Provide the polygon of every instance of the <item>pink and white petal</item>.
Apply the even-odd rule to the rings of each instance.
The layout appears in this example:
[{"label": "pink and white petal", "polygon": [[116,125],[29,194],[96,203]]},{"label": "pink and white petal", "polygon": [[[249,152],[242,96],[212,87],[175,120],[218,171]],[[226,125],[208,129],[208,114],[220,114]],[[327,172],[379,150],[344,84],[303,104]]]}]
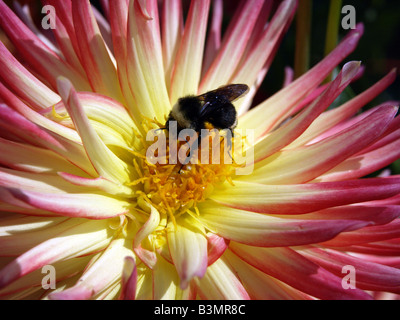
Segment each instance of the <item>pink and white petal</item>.
[{"label": "pink and white petal", "polygon": [[182,38],[183,30],[183,21],[182,2],[179,0],[172,0],[168,1],[163,1],[162,14],[161,20],[162,40],[162,44],[163,62],[165,74],[165,80],[167,85],[167,89],[170,90],[170,84],[174,63],[179,47]]},{"label": "pink and white petal", "polygon": [[[80,54],[74,50],[79,48],[76,46],[74,49],[74,44],[78,45],[75,36],[73,40],[72,40],[64,23],[60,17],[63,14],[55,14],[55,20],[56,28],[52,29],[53,34],[56,40],[58,47],[66,61],[85,78],[88,83],[85,71],[79,59]],[[57,13],[57,7],[54,6],[54,0],[44,0],[41,2],[45,5],[53,5]],[[76,41],[75,44],[73,41]],[[71,10],[68,11],[71,12]]]},{"label": "pink and white petal", "polygon": [[222,24],[223,20],[223,0],[213,0],[212,16],[208,34],[206,42],[203,62],[202,69],[202,78],[208,70],[210,66],[214,60],[221,45]]},{"label": "pink and white petal", "polygon": [[320,299],[332,300],[333,299],[345,300],[350,299],[372,299],[372,297],[363,291],[358,289],[347,290],[342,287],[342,278],[333,274],[309,260],[290,248],[259,248],[245,245],[234,242],[231,242],[230,249],[243,260],[261,271],[305,293]]},{"label": "pink and white petal", "polygon": [[224,256],[233,267],[238,276],[249,295],[251,299],[264,300],[299,300],[310,299],[312,298],[303,293],[272,277],[253,267],[228,250]]},{"label": "pink and white petal", "polygon": [[215,205],[209,204],[199,207],[201,214],[197,219],[207,228],[213,232],[224,238],[234,241],[255,246],[269,247],[282,246],[295,246],[316,243],[329,240],[344,231],[357,229],[372,224],[368,221],[346,220],[313,220],[282,218],[276,217]]},{"label": "pink and white petal", "polygon": [[205,47],[205,41],[207,24],[210,4],[210,0],[194,0],[191,3],[181,42],[176,57],[172,75],[170,93],[170,101],[173,104],[181,97],[191,94],[197,94],[200,81],[204,47]]},{"label": "pink and white petal", "polygon": [[397,219],[387,224],[383,225],[373,226],[368,227],[358,230],[350,232],[346,232],[331,240],[324,243],[324,246],[331,247],[343,247],[347,246],[365,244],[375,242],[388,240],[398,238],[400,238],[400,220]]},{"label": "pink and white petal", "polygon": [[101,34],[108,49],[111,53],[113,56],[114,52],[110,25],[108,21],[99,10],[97,7],[92,4],[91,6],[92,8],[93,14],[95,18]]},{"label": "pink and white petal", "polygon": [[104,252],[99,257],[96,261],[92,262],[90,266],[86,269],[78,281],[73,287],[58,293],[53,293],[49,295],[49,298],[53,300],[74,300],[89,299],[100,294],[116,283],[120,281],[123,271],[126,257],[134,258],[134,255],[131,249],[127,247],[125,239],[119,238],[120,239],[113,240]]},{"label": "pink and white petal", "polygon": [[19,213],[30,216],[51,217],[57,216],[52,212],[35,208],[33,206],[29,205],[25,202],[20,200],[13,195],[7,188],[0,187],[0,207],[1,211],[3,211],[2,215],[6,214],[6,212],[11,213]]},{"label": "pink and white petal", "polygon": [[[306,214],[298,215],[291,215],[290,218],[297,219],[303,219],[307,220],[311,219],[322,220],[354,220],[370,222],[373,226],[380,225],[385,225],[392,222],[400,216],[400,205],[372,205],[367,202],[366,203],[334,207]],[[342,235],[350,234],[353,232],[346,232],[336,237],[335,239],[343,237]],[[368,228],[364,228],[361,230],[367,230],[373,227],[369,227]]]},{"label": "pink and white petal", "polygon": [[109,9],[110,23],[112,34],[114,53],[117,65],[117,70],[122,93],[126,102],[126,106],[130,111],[132,117],[136,124],[140,124],[141,119],[141,115],[137,107],[135,109],[136,103],[129,84],[127,68],[128,43],[127,39],[128,29],[128,21],[129,1],[123,0],[115,0],[110,2],[109,3]]},{"label": "pink and white petal", "polygon": [[48,107],[56,103],[61,99],[58,95],[39,80],[31,73],[17,60],[14,57],[1,41],[0,44],[0,67],[2,71],[1,76],[3,83],[22,99],[26,101],[35,109],[39,110]]},{"label": "pink and white petal", "polygon": [[18,279],[46,265],[50,265],[59,261],[63,261],[88,254],[102,249],[108,245],[111,239],[111,235],[108,229],[110,221],[105,220],[95,221],[75,220],[76,225],[58,235],[58,237],[50,239],[42,243],[15,259],[0,271],[0,288],[3,288]]},{"label": "pink and white petal", "polygon": [[65,231],[72,226],[75,226],[77,222],[66,218],[44,217],[18,216],[17,218],[2,220],[0,223],[0,256],[16,257],[29,250],[50,238],[52,238]]},{"label": "pink and white petal", "polygon": [[[19,19],[5,4],[3,1],[0,1],[0,25],[16,47],[18,51],[27,62],[34,67],[35,71],[38,72],[50,83],[53,88],[57,88],[56,81],[57,77],[63,76],[73,81],[79,91],[91,91],[90,87],[86,79],[80,75],[80,73],[73,69],[71,66],[64,62],[31,31]],[[46,69],[42,67],[46,65]]]},{"label": "pink and white petal", "polygon": [[207,240],[205,234],[205,230],[203,226],[188,214],[176,220],[176,226],[174,223],[170,222],[167,227],[167,237],[170,254],[180,279],[180,286],[182,289],[186,289],[190,281],[195,277],[203,277],[206,271],[208,263],[207,248]]},{"label": "pink and white petal", "polygon": [[103,195],[90,193],[86,194],[82,193],[75,194],[67,193],[51,193],[30,191],[8,188],[7,190],[17,199],[35,208],[55,213],[55,214],[69,217],[95,219],[105,219],[122,215],[127,213],[131,208],[132,204],[127,201],[122,200]]},{"label": "pink and white petal", "polygon": [[197,291],[201,299],[206,300],[249,300],[250,298],[247,292],[238,278],[235,273],[224,258],[221,258],[209,267],[203,278],[200,279],[196,278],[194,280]]},{"label": "pink and white petal", "polygon": [[134,190],[132,187],[128,187],[120,184],[115,183],[102,177],[92,179],[63,172],[57,173],[66,181],[76,186],[94,188],[102,191],[107,194],[125,198],[129,198],[133,196]]},{"label": "pink and white petal", "polygon": [[122,286],[121,291],[119,298],[119,300],[135,300],[136,298],[137,282],[137,269],[135,259],[131,257],[126,257],[124,260],[124,265],[122,274],[121,285]]},{"label": "pink and white petal", "polygon": [[30,191],[38,191],[53,193],[63,193],[67,192],[72,193],[84,192],[89,193],[97,190],[91,186],[87,187],[85,186],[81,187],[77,187],[66,181],[56,174],[48,174],[44,173],[40,174],[35,173],[25,172],[0,167],[0,186],[8,188],[16,188],[25,190]]},{"label": "pink and white petal", "polygon": [[331,272],[339,277],[343,275],[342,271],[344,266],[352,265],[356,271],[356,286],[361,289],[379,291],[385,291],[397,293],[400,293],[400,271],[399,269],[371,262],[343,253],[332,250],[326,250],[316,248],[301,250],[300,253],[307,258],[312,261]]},{"label": "pink and white petal", "polygon": [[327,111],[318,117],[307,129],[304,133],[289,146],[289,148],[294,148],[297,146],[303,145],[317,137],[322,133],[354,115],[357,111],[371,101],[388,87],[395,79],[397,73],[393,70],[379,81],[368,89],[354,98],[339,107]]},{"label": "pink and white petal", "polygon": [[[73,20],[76,32],[76,35],[81,54],[82,64],[84,67],[91,86],[94,91],[108,96],[118,101],[123,102],[122,92],[120,88],[115,64],[101,34],[90,4],[89,0],[72,0]],[[86,30],[82,33],[80,30]]]},{"label": "pink and white petal", "polygon": [[256,162],[265,158],[284,147],[301,135],[308,127],[336,98],[347,86],[359,70],[360,62],[350,62],[345,64],[342,70],[336,78],[320,96],[308,107],[303,110],[291,120],[268,135],[265,136],[254,145],[255,151],[254,157]]},{"label": "pink and white petal", "polygon": [[[119,135],[125,140],[131,142],[134,136],[134,130],[137,129],[128,112],[123,105],[120,104],[116,101],[108,97],[99,94],[83,92],[85,93],[77,93],[78,97],[87,116],[93,123],[99,123],[107,126]],[[73,127],[73,124],[66,110],[64,103],[62,101],[53,107],[41,111],[40,113],[53,120],[61,123],[66,126]]]},{"label": "pink and white petal", "polygon": [[367,179],[332,182],[288,185],[268,185],[253,183],[235,181],[235,187],[225,187],[215,191],[210,198],[218,203],[234,208],[252,211],[262,213],[266,213],[279,215],[288,214],[302,214],[333,207],[349,204],[389,198],[400,193],[400,179],[395,177],[393,178],[373,178]]},{"label": "pink and white petal", "polygon": [[291,109],[295,106],[324,80],[326,77],[337,65],[341,61],[354,50],[363,32],[363,27],[359,24],[356,29],[350,32],[348,35],[331,53],[304,75],[299,78],[287,87],[281,90],[270,98],[245,114],[239,120],[239,128],[251,128],[256,130],[255,136],[257,138],[267,133],[278,124],[284,120]]},{"label": "pink and white petal", "polygon": [[159,121],[163,121],[165,115],[170,111],[171,107],[166,86],[164,73],[158,14],[158,6],[156,0],[144,1],[131,1],[129,6],[128,27],[127,68],[128,79],[131,90],[136,102],[136,111],[139,111],[145,116],[152,118],[156,117]]},{"label": "pink and white petal", "polygon": [[102,141],[91,125],[85,113],[75,90],[70,82],[64,78],[60,78],[58,83],[59,87],[59,91],[61,95],[68,112],[73,120],[75,126],[82,139],[86,151],[92,163],[99,175],[118,183],[130,181],[130,173],[133,172],[128,164],[119,159]]},{"label": "pink and white petal", "polygon": [[286,0],[281,2],[275,14],[265,30],[251,50],[243,58],[239,66],[228,82],[233,83],[246,83],[251,84],[256,82],[259,73],[263,68],[268,69],[270,63],[277,50],[277,47],[284,33],[289,26],[294,16],[297,5],[297,0]]},{"label": "pink and white petal", "polygon": [[[73,53],[78,57],[80,67],[76,70],[79,70],[85,78],[90,88],[90,85],[87,79],[86,74],[81,64],[82,59],[81,58],[81,54],[76,34],[73,20],[72,7],[72,0],[65,1],[51,0],[43,0],[44,4],[53,6],[55,8],[56,16],[56,26],[58,26],[58,21],[60,21],[64,29],[65,29],[67,41],[69,40],[72,46]],[[59,44],[60,48],[62,46]]]},{"label": "pink and white petal", "polygon": [[[204,76],[199,87],[199,92],[206,92],[212,90],[232,81],[230,81],[232,75],[236,69],[244,52],[264,2],[263,0],[251,0],[246,2],[240,9],[240,15],[230,23],[226,32],[228,36],[224,37],[221,47],[216,54],[214,60],[207,72]],[[251,84],[254,82],[246,81],[240,81],[232,83],[247,83]]]},{"label": "pink and white petal", "polygon": [[333,168],[340,163],[363,149],[373,142],[385,131],[397,112],[397,107],[387,106],[381,108],[369,116],[347,129],[337,134],[327,138],[314,144],[295,149],[281,151],[257,163],[256,168],[251,176],[246,176],[246,179],[256,182],[272,184],[285,184],[302,183],[310,181]]},{"label": "pink and white petal", "polygon": [[153,300],[174,300],[179,289],[179,277],[174,266],[165,260],[159,257],[155,266],[152,271],[153,271]]},{"label": "pink and white petal", "polygon": [[157,256],[154,251],[148,250],[142,247],[142,242],[152,233],[156,230],[160,223],[160,215],[158,211],[151,205],[150,211],[151,209],[150,215],[148,219],[145,223],[138,231],[135,236],[133,243],[133,249],[136,254],[140,259],[149,269],[153,269],[158,261]]},{"label": "pink and white petal", "polygon": [[212,264],[220,258],[224,253],[228,247],[229,245],[229,240],[225,239],[224,238],[212,233],[207,233],[208,247],[208,254],[207,252],[208,260],[208,266]]},{"label": "pink and white petal", "polygon": [[[32,299],[36,300],[43,299],[42,282],[45,275],[42,271],[42,267],[18,279],[4,288],[0,290],[0,295],[1,299],[13,300],[14,299],[19,300],[24,298],[29,300]],[[90,254],[89,256],[77,257],[63,261],[59,261],[52,264],[56,271],[57,279],[57,288],[63,288],[63,282],[69,282],[74,275],[82,271],[87,265],[92,257]],[[40,296],[33,298],[27,297],[27,291],[29,288],[40,289]]]},{"label": "pink and white petal", "polygon": [[354,179],[362,177],[377,171],[389,165],[400,158],[400,141],[398,140],[385,146],[362,155],[351,157],[314,180],[314,182],[319,182],[336,181]]},{"label": "pink and white petal", "polygon": [[0,96],[4,103],[20,114],[14,116],[14,112],[7,117],[13,117],[15,118],[23,116],[25,118],[24,121],[29,121],[39,126],[56,134],[60,135],[65,138],[70,140],[75,143],[80,143],[80,138],[76,131],[65,127],[45,117],[28,106],[19,98],[12,92],[1,83],[0,84]]},{"label": "pink and white petal", "polygon": [[86,176],[85,172],[81,170],[53,151],[40,148],[26,144],[19,143],[0,138],[0,163],[4,166],[17,170],[28,172],[39,173],[55,174],[59,171],[63,170],[71,174],[82,176]]}]

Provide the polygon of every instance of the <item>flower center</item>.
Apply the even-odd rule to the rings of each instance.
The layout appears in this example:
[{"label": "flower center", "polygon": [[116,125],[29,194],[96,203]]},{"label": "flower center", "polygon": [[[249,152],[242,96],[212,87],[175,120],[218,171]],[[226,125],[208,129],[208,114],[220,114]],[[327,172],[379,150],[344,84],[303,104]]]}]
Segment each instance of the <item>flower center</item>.
[{"label": "flower center", "polygon": [[[157,131],[157,135],[152,141],[148,141],[142,134],[140,152],[134,152],[134,165],[140,178],[131,183],[132,186],[141,186],[137,192],[139,205],[144,201],[152,205],[162,214],[166,214],[173,220],[183,213],[198,214],[197,204],[207,199],[217,185],[227,182],[233,185],[231,178],[237,166],[234,162],[227,148],[226,138],[219,135],[217,130],[210,130],[210,135],[201,138],[200,145],[189,148],[190,142],[177,140],[169,135],[162,124],[154,120],[146,119],[143,123],[143,132]],[[151,157],[148,153],[152,148]]]}]

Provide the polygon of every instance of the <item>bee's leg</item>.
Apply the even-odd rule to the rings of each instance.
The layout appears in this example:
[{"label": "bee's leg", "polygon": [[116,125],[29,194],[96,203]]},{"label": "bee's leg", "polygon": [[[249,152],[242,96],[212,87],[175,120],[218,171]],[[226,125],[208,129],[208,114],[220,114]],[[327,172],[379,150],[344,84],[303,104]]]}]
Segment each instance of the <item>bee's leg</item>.
[{"label": "bee's leg", "polygon": [[234,135],[234,132],[232,128],[228,128],[229,132],[230,130],[230,134],[231,135],[227,136],[227,144],[226,144],[228,148],[227,152],[231,159],[233,160],[232,153],[231,155],[232,147],[233,143],[232,143]]},{"label": "bee's leg", "polygon": [[[190,142],[188,141],[185,142],[189,145],[189,148],[187,152],[186,152],[186,158],[184,162],[180,164],[182,165],[181,166],[178,172],[180,174],[182,169],[184,165],[188,164],[192,156],[191,153],[191,147],[194,145],[200,146],[199,145],[201,141],[201,137],[199,133],[195,141],[192,146],[188,143]],[[189,152],[189,156],[187,153],[188,152]]]}]

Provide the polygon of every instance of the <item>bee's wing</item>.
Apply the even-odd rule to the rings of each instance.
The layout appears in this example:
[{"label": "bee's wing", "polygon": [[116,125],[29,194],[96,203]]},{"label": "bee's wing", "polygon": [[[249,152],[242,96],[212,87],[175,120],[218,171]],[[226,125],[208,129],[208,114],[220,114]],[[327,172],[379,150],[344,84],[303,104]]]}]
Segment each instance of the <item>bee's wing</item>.
[{"label": "bee's wing", "polygon": [[198,95],[199,100],[207,102],[207,98],[211,96],[220,95],[225,97],[231,102],[235,100],[249,91],[249,87],[245,84],[230,84],[228,85],[222,86],[214,90],[205,93],[199,96]]},{"label": "bee's wing", "polygon": [[200,117],[204,119],[210,111],[215,105],[213,100],[217,96],[223,96],[231,102],[237,99],[241,96],[245,94],[249,91],[249,87],[245,84],[230,84],[221,87],[215,90],[210,91],[198,96],[199,101],[204,101],[204,104],[202,108],[200,113]]}]

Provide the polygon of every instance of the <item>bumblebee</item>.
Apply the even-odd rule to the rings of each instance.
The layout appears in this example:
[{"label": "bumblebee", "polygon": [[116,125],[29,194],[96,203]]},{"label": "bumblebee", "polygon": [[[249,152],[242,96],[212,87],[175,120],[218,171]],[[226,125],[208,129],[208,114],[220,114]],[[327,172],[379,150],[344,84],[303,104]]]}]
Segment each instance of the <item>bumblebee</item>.
[{"label": "bumblebee", "polygon": [[235,100],[247,93],[250,88],[244,84],[229,84],[212,91],[210,91],[198,96],[187,96],[179,99],[177,103],[175,104],[166,121],[165,128],[169,131],[170,121],[177,121],[177,133],[184,129],[192,129],[200,134],[202,129],[207,129],[206,123],[211,124],[213,128],[220,130],[229,129],[232,133],[237,124],[237,113],[235,108],[232,103]]}]

